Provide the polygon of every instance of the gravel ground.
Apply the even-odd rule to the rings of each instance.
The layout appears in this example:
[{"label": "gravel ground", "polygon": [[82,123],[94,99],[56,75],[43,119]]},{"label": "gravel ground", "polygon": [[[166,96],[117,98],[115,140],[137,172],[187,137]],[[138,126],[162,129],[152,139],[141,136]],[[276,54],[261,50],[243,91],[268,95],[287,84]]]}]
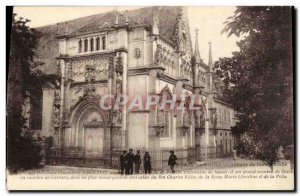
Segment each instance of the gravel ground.
[{"label": "gravel ground", "polygon": [[[227,170],[231,169],[236,170],[242,169],[243,170],[254,170],[252,169],[261,170],[267,170],[271,171],[271,168],[266,165],[260,160],[256,160],[242,159],[234,160],[231,158],[224,159],[215,159],[204,162],[197,162],[191,166],[183,166],[179,165],[175,167],[176,173],[180,173],[184,171],[190,171],[213,170]],[[92,168],[82,167],[56,166],[46,166],[40,169],[35,169],[24,171],[19,172],[19,174],[27,174],[31,175],[36,174],[50,175],[61,174],[65,175],[76,174],[88,174],[107,175],[111,175],[113,174],[118,175],[119,173],[116,169],[112,169]],[[287,160],[282,160],[275,165],[273,169],[286,170],[291,170],[290,162]],[[170,173],[170,169],[162,171],[154,171],[151,173],[155,174]],[[140,174],[143,174],[142,168],[141,170]]]}]

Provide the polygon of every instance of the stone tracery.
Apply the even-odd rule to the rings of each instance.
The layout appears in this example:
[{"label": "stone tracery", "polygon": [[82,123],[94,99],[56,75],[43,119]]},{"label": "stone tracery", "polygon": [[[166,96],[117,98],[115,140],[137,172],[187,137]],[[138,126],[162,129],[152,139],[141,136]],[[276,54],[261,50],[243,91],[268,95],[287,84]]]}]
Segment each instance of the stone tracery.
[{"label": "stone tracery", "polygon": [[77,82],[84,81],[85,81],[85,77],[86,67],[87,65],[94,68],[91,73],[91,74],[95,76],[94,80],[98,80],[102,79],[107,76],[109,68],[110,63],[112,63],[112,57],[108,56],[103,56],[105,57],[96,57],[89,59],[81,59],[72,61],[72,79]]}]

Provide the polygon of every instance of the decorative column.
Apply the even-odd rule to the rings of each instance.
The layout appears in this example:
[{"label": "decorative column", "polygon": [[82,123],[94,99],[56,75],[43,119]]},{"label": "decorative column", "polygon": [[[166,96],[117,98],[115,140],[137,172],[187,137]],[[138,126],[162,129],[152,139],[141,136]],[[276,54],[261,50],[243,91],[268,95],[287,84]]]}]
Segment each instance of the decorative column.
[{"label": "decorative column", "polygon": [[97,51],[97,37],[94,37],[93,41],[95,42],[93,43],[94,49],[93,47],[94,51]]},{"label": "decorative column", "polygon": [[[216,94],[213,84],[213,62],[212,57],[211,42],[209,42],[209,57],[208,61],[209,71],[207,72],[209,81],[208,89],[208,109],[209,113],[208,114],[210,122],[211,122],[210,125],[212,132],[213,137],[212,139],[213,141],[211,147],[216,147],[216,141],[215,143],[216,135],[216,128],[214,125],[214,114],[216,110],[214,103],[214,98]],[[213,148],[214,152],[216,152],[216,148]]]},{"label": "decorative column", "polygon": [[204,139],[205,155],[205,160],[209,159],[208,158],[208,154],[209,140],[209,125],[208,110],[208,104],[206,100],[205,107],[205,126]]},{"label": "decorative column", "polygon": [[[110,111],[109,112],[109,118],[107,126],[108,130],[106,136],[105,146],[107,147],[105,150],[106,156],[105,154],[107,164],[111,167],[112,167],[112,141],[113,143],[112,138],[114,126],[114,107],[111,107]],[[112,56],[111,59],[109,67],[109,75],[108,75],[110,86],[110,92],[112,95],[116,95],[116,71],[115,73],[116,67],[116,56]],[[116,100],[113,100],[113,104],[114,102]]]},{"label": "decorative column", "polygon": [[198,86],[199,84],[198,77],[199,79],[199,67],[201,63],[201,58],[199,49],[198,38],[198,31],[200,30],[196,29],[195,32],[196,32],[195,35],[195,50],[193,60],[193,84],[194,86]]},{"label": "decorative column", "polygon": [[66,137],[67,136],[69,136],[68,139],[65,137],[69,143],[65,143],[65,146],[71,146],[71,130],[69,122],[69,117],[71,105],[70,92],[70,88],[72,81],[72,63],[71,61],[67,61],[65,71],[66,69],[65,78],[65,97],[63,113],[63,126]]},{"label": "decorative column", "polygon": [[57,78],[55,84],[55,90],[54,97],[53,110],[54,110],[53,114],[53,118],[54,138],[54,146],[58,147],[60,146],[59,135],[60,116],[61,92],[61,80],[60,82],[61,75],[60,64],[60,60],[57,60],[57,73],[56,71]]},{"label": "decorative column", "polygon": [[[127,95],[127,53],[125,52],[121,52],[120,57],[121,58],[122,58],[122,93],[123,95]],[[127,144],[126,140],[127,136],[127,113],[126,108],[125,106],[122,110],[122,129],[121,138],[122,142],[121,146],[123,150],[124,149],[127,148]]]},{"label": "decorative column", "polygon": [[61,90],[60,109],[59,132],[60,141],[59,139],[59,145],[62,149],[64,146],[64,133],[63,122],[63,118],[64,112],[63,114],[64,109],[65,97],[65,80],[66,66],[65,61],[64,59],[60,59],[61,77]]},{"label": "decorative column", "polygon": [[90,41],[91,38],[89,37],[87,38],[88,42],[87,46],[88,46],[87,52],[91,52],[91,48]]}]

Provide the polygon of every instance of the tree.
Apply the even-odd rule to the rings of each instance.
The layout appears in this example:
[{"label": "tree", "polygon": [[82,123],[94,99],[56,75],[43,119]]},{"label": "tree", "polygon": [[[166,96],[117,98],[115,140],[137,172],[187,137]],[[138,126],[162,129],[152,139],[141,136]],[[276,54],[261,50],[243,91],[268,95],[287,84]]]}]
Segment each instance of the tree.
[{"label": "tree", "polygon": [[240,136],[242,146],[246,153],[253,154],[271,167],[278,160],[277,153],[278,147],[293,144],[294,139],[293,114],[293,75],[292,42],[292,11],[291,7],[238,7],[233,17],[229,17],[225,27],[222,33],[226,32],[228,36],[235,35],[239,37],[244,36],[242,40],[236,43],[241,51],[234,52],[232,58],[220,58],[215,64],[215,68],[218,75],[223,79],[224,85],[224,95],[229,102],[233,105],[238,114],[239,123],[232,129],[234,134]]},{"label": "tree", "polygon": [[29,131],[25,123],[27,119],[26,120],[22,114],[22,109],[25,98],[29,97],[29,98],[41,92],[42,86],[48,81],[52,81],[54,76],[45,76],[38,68],[41,64],[34,61],[35,53],[39,35],[34,29],[31,29],[26,25],[29,20],[21,18],[16,20],[16,14],[13,14],[12,22],[9,60],[8,79],[7,102],[7,166],[10,171],[15,171],[21,169],[28,169],[34,167],[38,167],[41,157],[40,153],[41,147],[38,142]]}]

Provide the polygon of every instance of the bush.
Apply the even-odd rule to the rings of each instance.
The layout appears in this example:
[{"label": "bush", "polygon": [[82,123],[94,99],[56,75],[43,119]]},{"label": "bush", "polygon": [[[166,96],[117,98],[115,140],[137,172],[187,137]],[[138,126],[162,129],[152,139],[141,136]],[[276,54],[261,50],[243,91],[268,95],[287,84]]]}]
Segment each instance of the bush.
[{"label": "bush", "polygon": [[44,151],[45,156],[44,154],[45,158],[45,163],[48,164],[50,163],[51,150],[53,143],[53,137],[49,136],[51,137],[46,137],[44,143],[44,147],[45,153]]},{"label": "bush", "polygon": [[19,158],[19,163],[21,163],[21,168],[26,169],[36,168],[39,167],[39,163],[41,162],[42,158],[41,151],[41,147],[37,140],[33,138],[34,137],[30,134],[25,134],[20,138],[20,142],[18,147],[19,149],[18,160]]}]

